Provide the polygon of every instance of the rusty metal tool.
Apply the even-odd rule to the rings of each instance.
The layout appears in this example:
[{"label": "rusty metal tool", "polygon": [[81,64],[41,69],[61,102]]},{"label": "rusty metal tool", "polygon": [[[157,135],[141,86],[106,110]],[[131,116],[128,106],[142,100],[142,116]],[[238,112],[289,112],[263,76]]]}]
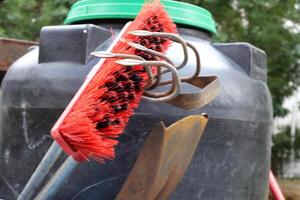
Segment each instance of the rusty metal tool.
[{"label": "rusty metal tool", "polygon": [[[148,100],[156,102],[160,102],[162,101],[167,102],[177,107],[189,110],[199,109],[214,99],[219,94],[219,79],[215,76],[199,77],[200,71],[201,69],[200,54],[192,43],[186,41],[177,34],[170,33],[152,32],[141,30],[134,31],[131,31],[130,34],[141,37],[160,37],[167,38],[182,45],[184,59],[180,64],[176,66],[174,64],[168,56],[155,50],[149,49],[140,44],[135,43],[121,38],[120,40],[126,43],[133,48],[152,54],[156,61],[146,61],[141,58],[132,57],[132,55],[118,55],[108,52],[94,52],[91,54],[98,57],[113,58],[117,57],[126,59],[117,61],[116,62],[123,65],[140,65],[144,66],[148,73],[150,80],[143,97]],[[179,77],[179,73],[176,72],[184,67],[188,60],[188,56],[187,49],[190,48],[194,53],[196,58],[195,71],[190,77]],[[181,82],[185,82],[199,88],[198,92],[188,93],[181,90]],[[173,85],[168,92],[151,92],[149,91],[161,86],[171,84]],[[172,73],[172,80],[161,80],[161,75],[170,72]],[[151,67],[157,67],[157,75],[154,76],[150,71]],[[166,68],[163,71],[162,68]]]},{"label": "rusty metal tool", "polygon": [[150,134],[149,134],[131,171],[119,194],[117,195],[116,200],[166,200],[179,183],[191,161],[194,153],[197,147],[201,137],[205,129],[208,119],[208,115],[205,114],[201,115],[192,115],[184,118],[178,121],[166,128],[163,122],[158,123]]}]

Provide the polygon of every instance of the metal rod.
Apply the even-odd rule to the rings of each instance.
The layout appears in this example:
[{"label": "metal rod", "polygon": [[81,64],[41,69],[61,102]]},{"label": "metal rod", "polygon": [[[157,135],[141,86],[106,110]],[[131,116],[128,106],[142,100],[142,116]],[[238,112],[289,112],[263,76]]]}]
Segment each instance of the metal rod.
[{"label": "metal rod", "polygon": [[145,66],[160,66],[168,68],[171,72],[172,72],[175,86],[176,87],[173,93],[168,95],[169,96],[158,97],[160,98],[155,98],[144,96],[142,97],[145,99],[155,102],[159,102],[168,101],[178,96],[181,91],[181,81],[179,77],[179,75],[176,68],[172,65],[165,61],[143,61],[132,59],[123,59],[125,60],[120,60],[114,61],[117,63],[126,66],[134,66],[138,65]]},{"label": "metal rod", "polygon": [[[178,96],[181,91],[181,81],[179,77],[179,75],[176,68],[172,65],[165,61],[147,61],[142,64],[143,65],[149,65],[153,64],[155,66],[160,66],[164,67],[168,69],[172,72],[172,86],[171,90],[166,93],[162,93],[152,94],[153,96],[151,97],[150,95],[149,97],[145,96],[142,98],[157,102],[164,101],[168,101]],[[151,98],[154,97],[156,98]]]},{"label": "metal rod", "polygon": [[[125,58],[134,59],[142,61],[145,61],[142,57],[134,55],[128,54],[119,54],[107,52],[95,52],[91,53],[91,54],[98,57],[113,58]],[[174,84],[172,80],[172,86],[169,91],[168,91],[164,93],[154,93],[146,92],[145,91],[144,96],[149,97],[156,97],[154,98],[162,97],[170,95],[176,91],[175,82]],[[164,54],[151,50],[154,55],[155,53],[155,56],[160,56],[165,57]],[[149,65],[142,65],[146,68],[144,69],[149,69],[151,72],[151,66]],[[153,85],[153,75],[152,77],[148,77],[152,79],[151,80],[149,86]],[[178,74],[176,77],[176,74],[173,73],[173,79],[174,79],[178,78]],[[167,62],[172,63],[172,61],[171,60],[167,58]],[[139,45],[134,43],[133,43],[130,45]],[[121,40],[124,42],[125,42],[125,40]],[[169,70],[169,69],[167,66],[166,68]],[[176,69],[174,66],[172,67]]]},{"label": "metal rod", "polygon": [[75,161],[72,157],[69,156],[56,172],[52,177],[42,189],[40,193],[33,199],[36,200],[51,200],[56,194],[64,183],[69,177],[79,164],[79,163]]},{"label": "metal rod", "polygon": [[[172,40],[181,44],[183,48],[184,56],[184,61],[178,66],[175,68],[179,69],[183,68],[186,63],[187,63],[188,57],[187,47],[190,47],[193,51],[196,57],[196,69],[194,74],[190,77],[185,77],[181,78],[181,82],[186,82],[192,79],[193,79],[199,75],[201,68],[200,55],[195,46],[191,43],[184,40],[183,38],[176,34],[172,33],[156,32],[152,32],[141,30],[135,30],[137,31],[133,31],[129,32],[130,34],[141,37],[166,37]],[[131,42],[132,41],[127,41],[127,44],[135,48],[152,54],[158,56],[162,58],[168,62],[174,65],[168,57],[164,54],[151,49],[149,49],[139,44]],[[155,85],[156,87],[159,86],[166,85],[172,83],[173,80],[166,80],[166,81],[159,82],[161,83]],[[161,72],[163,74],[170,71],[167,69]],[[152,89],[155,87],[151,88]]]},{"label": "metal rod", "polygon": [[[125,54],[113,53],[107,52],[100,51],[96,52],[92,52],[91,55],[102,58],[126,58],[133,59],[142,60],[144,61],[145,59],[139,56],[130,54]],[[147,87],[151,87],[154,83],[154,76],[153,74],[150,66],[146,66],[145,69],[147,73],[149,78],[149,83],[148,81]],[[121,38],[120,40],[124,42],[124,39]]]},{"label": "metal rod", "polygon": [[41,184],[48,173],[61,154],[62,150],[59,145],[55,142],[53,142],[51,146],[45,155],[27,183],[17,200],[31,200],[32,198],[39,186]]},{"label": "metal rod", "polygon": [[[195,46],[193,45],[189,42],[187,42],[187,46],[191,48],[193,51],[195,55],[196,59],[196,69],[194,73],[191,77],[185,77],[181,78],[182,83],[183,82],[186,82],[191,80],[195,78],[200,74],[201,68],[201,64],[200,55]],[[172,80],[168,80],[160,82],[159,86],[170,84],[172,83]]]},{"label": "metal rod", "polygon": [[[160,52],[148,48],[140,44],[121,38],[120,40],[125,43],[132,47],[141,51],[144,51],[156,57],[160,57],[166,61],[170,64],[177,70],[182,68],[187,63],[188,59],[188,54],[187,49],[188,47],[192,49],[196,57],[196,68],[195,72],[192,76],[188,77],[179,78],[179,75],[173,72],[172,73],[172,80],[161,81],[161,74],[172,71],[169,67],[163,66],[167,69],[163,70],[161,68],[161,66],[156,66],[158,71],[156,76],[153,75],[151,69],[152,66],[144,65],[145,69],[148,69],[148,75],[150,80],[146,87],[146,90],[150,90],[162,85],[173,84],[169,91],[165,92],[151,92],[145,91],[144,96],[145,98],[153,101],[155,97],[158,102],[162,100],[158,98],[166,97],[169,98],[173,96],[174,92],[176,94],[178,86],[176,88],[176,79],[180,79],[180,81],[185,82],[189,81],[195,78],[199,75],[201,68],[200,55],[196,48],[189,42],[186,41],[177,34],[160,32],[151,32],[142,30],[130,31],[129,34],[141,37],[164,37],[181,44],[183,48],[184,55],[184,59],[182,63],[176,67],[174,65],[170,58],[164,54]],[[105,58],[114,57],[125,58],[141,60],[146,60],[140,58],[139,56],[127,54],[102,53],[100,51],[100,56],[96,54],[99,52],[94,52],[93,55],[100,57],[107,57]]]},{"label": "metal rod", "polygon": [[[141,51],[143,51],[155,56],[155,57],[159,57],[171,64],[174,65],[170,58],[164,54],[160,52],[150,49],[137,43],[135,43],[131,41],[126,41],[127,44],[132,47]],[[161,80],[161,75],[167,72],[169,72],[169,70],[167,69],[163,71],[162,70],[160,66],[157,66],[157,75],[153,77],[157,78],[156,79],[152,86],[151,86],[146,89],[150,90],[155,88],[160,85],[159,84]],[[125,43],[125,40],[124,41]]]},{"label": "metal rod", "polygon": [[[172,84],[170,89],[166,92],[150,92],[146,90],[143,95],[145,97],[152,97],[157,98],[167,96],[175,92],[176,88],[176,84],[174,83],[174,79],[178,78],[179,80],[179,75],[177,78],[177,75],[173,73],[172,74],[172,79],[171,84]],[[156,66],[157,68],[157,75],[155,81],[155,83],[151,86],[153,87],[148,88],[148,90],[155,89],[160,84],[161,80],[162,70],[162,66]],[[165,55],[159,52],[154,51],[155,53],[154,52],[156,60],[157,61],[161,61],[157,58],[160,57],[164,57],[160,55]],[[165,61],[166,61],[171,65],[173,65],[172,61],[167,57],[166,57]],[[149,53],[154,50],[152,50],[147,53]],[[166,69],[169,71],[170,71],[167,67]],[[175,66],[172,67],[176,68]]]},{"label": "metal rod", "polygon": [[141,30],[137,30],[133,31],[130,31],[129,34],[130,34],[141,37],[164,37],[176,42],[180,43],[182,46],[184,55],[184,59],[181,64],[176,67],[177,69],[178,70],[185,66],[188,60],[188,55],[187,44],[185,40],[181,37],[178,35],[173,33],[157,32],[153,32]]},{"label": "metal rod", "polygon": [[[144,46],[137,43],[135,43],[131,41],[126,41],[127,44],[132,47],[139,50],[149,53],[155,56],[161,57],[162,58],[169,63],[173,65],[174,65],[169,57],[164,54],[160,52],[150,49]],[[175,67],[177,68],[176,65]]]},{"label": "metal rod", "polygon": [[[201,67],[201,60],[200,55],[197,49],[192,43],[188,42],[187,41],[187,46],[191,48],[193,51],[195,55],[196,59],[196,68],[195,72],[193,76],[189,78],[186,79],[189,80],[196,78],[197,76],[198,78],[199,73],[200,75]],[[184,81],[186,80],[181,79]]]},{"label": "metal rod", "polygon": [[[181,78],[181,81],[185,82],[190,80],[193,79],[199,75],[201,68],[201,66],[200,55],[195,46],[191,43],[186,41],[186,44],[182,43],[181,44],[182,46],[186,46],[192,49],[195,55],[196,59],[196,69],[194,74],[190,77],[185,77]],[[130,41],[126,41],[128,45],[139,50],[144,51],[151,54],[159,57],[162,58],[169,63],[173,65],[174,65],[170,58],[164,54],[160,52],[150,49],[137,43],[132,42]],[[154,86],[159,86],[160,86],[172,83],[172,80],[169,80],[161,82],[158,84]],[[163,74],[169,71],[168,68],[161,73]],[[181,67],[179,66],[174,66],[178,69]],[[170,34],[170,35],[174,36],[175,35]],[[149,88],[152,89],[156,87],[154,87],[153,88]],[[158,83],[157,81],[156,83]]]},{"label": "metal rod", "polygon": [[161,66],[157,66],[157,74],[156,74],[154,82],[152,86],[146,89],[150,90],[154,89],[159,86],[160,81],[161,83],[162,73],[162,68]]}]

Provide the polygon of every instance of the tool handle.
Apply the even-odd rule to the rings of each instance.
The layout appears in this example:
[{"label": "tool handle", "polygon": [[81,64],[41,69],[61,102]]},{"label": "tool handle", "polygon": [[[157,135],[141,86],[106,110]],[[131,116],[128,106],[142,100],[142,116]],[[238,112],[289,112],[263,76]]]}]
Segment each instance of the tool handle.
[{"label": "tool handle", "polygon": [[270,171],[269,178],[269,187],[272,194],[275,200],[285,200],[285,198],[277,182],[275,177],[272,172],[273,171]]},{"label": "tool handle", "polygon": [[79,163],[75,161],[72,157],[69,156],[56,172],[42,189],[38,195],[33,199],[36,200],[51,200],[59,190],[75,169],[79,164]]},{"label": "tool handle", "polygon": [[59,145],[55,142],[54,141],[43,158],[34,172],[27,183],[19,196],[17,200],[31,200],[32,198],[39,186],[43,181],[48,173],[61,154],[62,150]]}]

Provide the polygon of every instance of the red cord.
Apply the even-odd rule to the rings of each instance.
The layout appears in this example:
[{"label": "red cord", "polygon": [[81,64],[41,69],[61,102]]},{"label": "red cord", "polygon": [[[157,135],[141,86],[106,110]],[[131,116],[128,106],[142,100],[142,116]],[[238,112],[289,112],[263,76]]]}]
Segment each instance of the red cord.
[{"label": "red cord", "polygon": [[270,171],[269,176],[269,187],[272,194],[275,200],[285,200],[285,198],[277,182],[275,177],[272,172],[273,171]]}]

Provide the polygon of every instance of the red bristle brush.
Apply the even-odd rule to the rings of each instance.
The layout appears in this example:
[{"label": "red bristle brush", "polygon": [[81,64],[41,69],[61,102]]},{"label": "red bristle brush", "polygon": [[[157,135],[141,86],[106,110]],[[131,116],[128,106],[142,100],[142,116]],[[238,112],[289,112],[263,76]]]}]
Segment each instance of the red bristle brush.
[{"label": "red bristle brush", "polygon": [[[114,149],[118,142],[116,139],[123,131],[129,119],[133,114],[133,110],[138,106],[148,80],[147,74],[144,68],[140,66],[132,67],[125,67],[115,63],[116,59],[106,59],[102,63],[97,65],[89,75],[85,82],[66,109],[51,131],[53,137],[71,157],[78,161],[86,160],[90,157],[103,163],[105,159],[112,159],[116,156]],[[172,33],[176,32],[176,28],[158,0],[153,2],[146,4],[135,20],[129,26],[122,38],[141,44],[146,47],[161,52],[165,52],[169,44],[169,40],[163,39],[158,37],[142,38],[128,34],[128,32],[135,30],[147,30],[153,32],[165,32]],[[118,41],[114,46],[112,50],[113,53],[130,54],[141,56],[146,60],[153,60],[152,55],[145,52],[134,49],[122,41]],[[63,147],[67,145],[67,150]]]},{"label": "red bristle brush", "polygon": [[[92,70],[87,77],[85,81],[52,129],[51,134],[56,141],[52,145],[20,195],[18,200],[31,199],[37,187],[42,181],[61,153],[61,148],[70,156],[38,195],[36,199],[50,199],[56,192],[75,167],[78,162],[94,159],[102,163],[115,158],[115,147],[119,142],[115,139],[124,131],[129,119],[134,114],[134,109],[138,106],[148,81],[148,76],[144,67],[140,66],[131,67],[125,66],[115,63],[116,59],[102,59]],[[159,32],[176,33],[176,27],[161,4],[159,0],[154,0],[146,3],[134,21],[124,28],[109,49],[113,53],[138,55],[142,57],[146,60],[150,60],[154,57],[148,53],[134,49],[127,44],[119,40],[121,37],[139,44],[159,52],[165,52],[170,44],[169,40],[158,37],[138,37],[127,33],[136,30],[145,30],[153,32]]]}]

